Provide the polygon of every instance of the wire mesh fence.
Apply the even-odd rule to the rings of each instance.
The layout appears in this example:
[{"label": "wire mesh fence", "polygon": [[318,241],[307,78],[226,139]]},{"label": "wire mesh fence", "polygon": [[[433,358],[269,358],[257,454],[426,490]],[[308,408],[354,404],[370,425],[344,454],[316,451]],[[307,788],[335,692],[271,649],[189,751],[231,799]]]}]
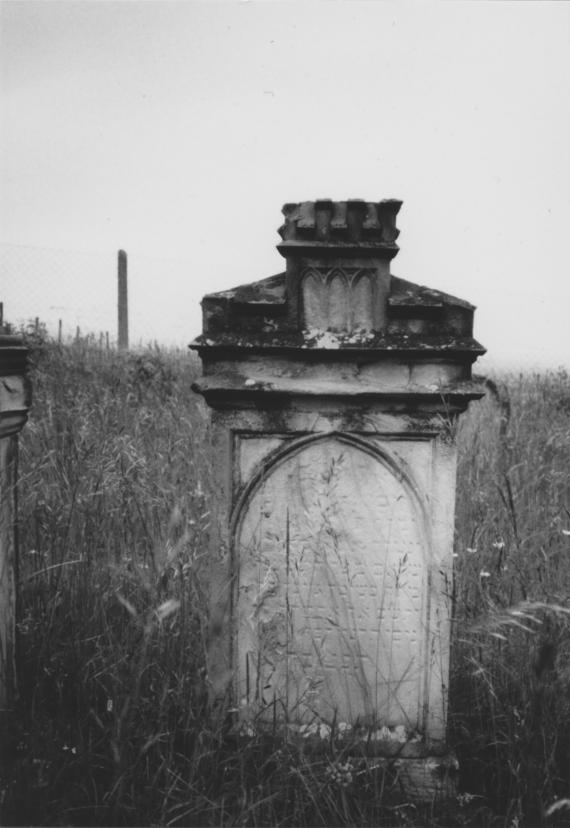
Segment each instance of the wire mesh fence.
[{"label": "wire mesh fence", "polygon": [[[93,252],[6,244],[0,244],[0,300],[3,304],[4,321],[17,327],[34,324],[36,319],[46,328],[50,336],[65,339],[90,334],[107,339],[112,344],[117,344],[118,332],[117,285],[118,251]],[[128,290],[130,346],[156,341],[162,344],[184,346],[200,331],[200,291],[193,288],[190,277],[191,265],[183,260],[155,258],[128,252]]]}]

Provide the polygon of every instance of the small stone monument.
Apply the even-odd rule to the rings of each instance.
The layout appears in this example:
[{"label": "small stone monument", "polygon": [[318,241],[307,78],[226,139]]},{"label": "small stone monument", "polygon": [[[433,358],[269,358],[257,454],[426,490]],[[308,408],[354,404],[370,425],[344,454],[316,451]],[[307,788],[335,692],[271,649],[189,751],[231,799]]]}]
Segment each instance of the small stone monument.
[{"label": "small stone monument", "polygon": [[26,422],[30,403],[30,390],[27,378],[27,349],[19,336],[2,333],[0,327],[0,713],[4,714],[11,709],[15,698],[16,687],[15,664],[15,620],[17,559],[16,554],[15,517],[18,434]]},{"label": "small stone monument", "polygon": [[211,628],[208,671],[213,701],[225,703],[244,732],[268,731],[307,741],[337,739],[393,759],[406,785],[421,798],[444,793],[446,770],[451,764],[446,745],[456,454],[454,441],[456,416],[484,392],[471,378],[471,365],[485,350],[472,338],[473,306],[462,300],[391,275],[390,262],[398,252],[396,218],[402,202],[390,199],[378,202],[321,200],[284,205],[279,251],[286,261],[286,272],[203,298],[203,333],[192,345],[203,362],[203,378],[194,386],[212,409],[213,460],[216,488],[210,543],[211,571]]}]

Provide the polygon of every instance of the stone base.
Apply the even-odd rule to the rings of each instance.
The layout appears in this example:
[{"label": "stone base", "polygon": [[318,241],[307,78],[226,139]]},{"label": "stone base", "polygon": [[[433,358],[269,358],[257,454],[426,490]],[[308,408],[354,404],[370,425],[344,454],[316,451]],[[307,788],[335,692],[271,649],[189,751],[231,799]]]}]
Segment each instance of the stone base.
[{"label": "stone base", "polygon": [[335,757],[343,756],[343,762],[349,761],[358,774],[379,770],[384,777],[384,790],[398,800],[403,799],[415,804],[442,803],[457,796],[459,764],[455,754],[442,742],[429,742],[419,739],[403,743],[393,740],[364,738],[360,741],[351,733],[352,738],[331,738],[331,733],[299,731],[299,727],[282,730],[254,730],[251,724],[235,722],[231,732],[236,749],[255,740],[271,753],[287,744],[295,752],[311,755],[317,759],[328,758],[332,765]]},{"label": "stone base", "polygon": [[431,756],[420,758],[392,758],[384,760],[394,774],[394,789],[398,789],[412,801],[418,803],[434,802],[452,798],[457,795],[458,775],[459,765],[456,757],[451,752],[441,756]]}]

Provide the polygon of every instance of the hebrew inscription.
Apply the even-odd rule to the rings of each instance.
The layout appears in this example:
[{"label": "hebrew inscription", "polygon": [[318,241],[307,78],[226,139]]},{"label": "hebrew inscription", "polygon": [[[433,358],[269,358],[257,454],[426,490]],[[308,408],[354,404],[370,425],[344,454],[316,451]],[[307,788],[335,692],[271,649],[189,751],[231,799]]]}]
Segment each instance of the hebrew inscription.
[{"label": "hebrew inscription", "polygon": [[308,724],[315,722],[420,727],[426,608],[426,545],[419,513],[411,490],[377,453],[331,435],[292,451],[273,466],[246,501],[236,528],[236,561],[238,568],[236,603],[238,638],[235,654],[240,708],[253,719]]}]

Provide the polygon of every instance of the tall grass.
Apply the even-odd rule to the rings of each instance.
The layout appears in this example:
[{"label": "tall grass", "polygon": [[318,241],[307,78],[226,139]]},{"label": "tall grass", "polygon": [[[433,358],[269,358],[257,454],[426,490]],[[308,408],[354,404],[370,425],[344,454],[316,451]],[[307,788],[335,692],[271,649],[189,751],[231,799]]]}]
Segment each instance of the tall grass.
[{"label": "tall grass", "polygon": [[[570,381],[566,371],[541,375],[521,375],[490,383],[487,398],[473,407],[459,429],[460,452],[456,522],[455,634],[451,692],[451,733],[460,757],[463,787],[481,804],[480,820],[486,821],[491,813],[498,813],[507,825],[543,825],[549,807],[570,795]],[[554,810],[552,819],[562,820],[567,809]]]},{"label": "tall grass", "polygon": [[334,746],[320,754],[262,737],[241,742],[207,709],[204,646],[208,617],[203,572],[209,516],[207,412],[189,387],[198,366],[187,353],[150,349],[128,355],[102,349],[87,339],[61,346],[36,336],[32,343],[34,408],[21,437],[18,598],[19,702],[1,747],[0,818],[3,824],[80,825],[458,825],[535,825],[563,823],[570,790],[570,570],[566,563],[570,550],[570,384],[565,373],[509,378],[491,387],[486,400],[472,406],[461,425],[458,487],[454,638],[449,738],[461,761],[461,798],[442,807],[421,810],[400,798],[397,775],[372,758],[350,756]]},{"label": "tall grass", "polygon": [[15,761],[6,799],[8,821],[42,824],[57,821],[106,824],[142,821],[157,809],[148,801],[172,784],[174,751],[194,749],[204,705],[202,622],[205,604],[199,576],[208,521],[206,504],[205,413],[190,390],[193,366],[186,354],[163,353],[156,348],[134,356],[103,350],[82,339],[66,347],[40,341],[32,342],[34,408],[20,447],[20,547],[18,635],[20,699]]}]

